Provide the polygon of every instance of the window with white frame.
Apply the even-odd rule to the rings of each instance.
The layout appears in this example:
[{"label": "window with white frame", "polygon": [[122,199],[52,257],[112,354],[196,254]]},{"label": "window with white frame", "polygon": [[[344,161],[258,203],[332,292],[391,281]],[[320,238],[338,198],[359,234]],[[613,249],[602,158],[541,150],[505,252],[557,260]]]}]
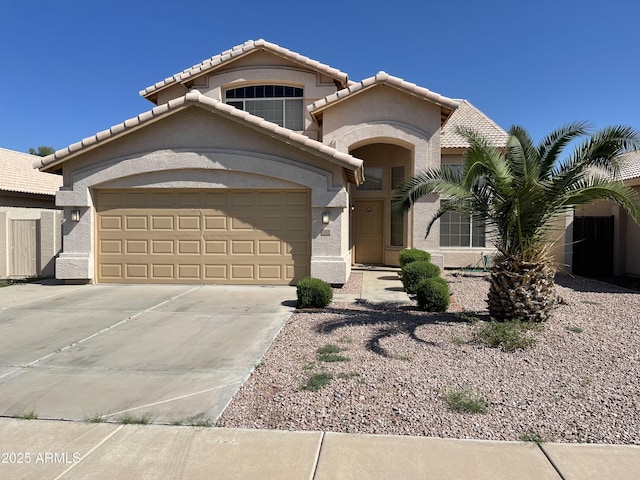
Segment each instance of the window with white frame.
[{"label": "window with white frame", "polygon": [[299,131],[304,130],[303,105],[303,88],[281,85],[256,85],[236,88],[227,90],[225,94],[226,103],[289,129]]},{"label": "window with white frame", "polygon": [[[471,214],[451,211],[443,214],[440,218],[440,247],[485,247],[486,237],[486,231],[485,224]],[[448,200],[441,200],[442,204]]]}]

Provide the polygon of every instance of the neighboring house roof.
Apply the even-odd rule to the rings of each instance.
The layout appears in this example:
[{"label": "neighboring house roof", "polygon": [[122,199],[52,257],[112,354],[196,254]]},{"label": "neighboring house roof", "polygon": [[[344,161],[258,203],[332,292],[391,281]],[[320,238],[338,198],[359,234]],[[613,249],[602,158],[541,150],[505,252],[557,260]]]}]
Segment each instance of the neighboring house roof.
[{"label": "neighboring house roof", "polygon": [[457,99],[460,105],[443,128],[441,134],[441,148],[468,148],[470,145],[465,139],[456,132],[456,128],[460,126],[466,127],[474,130],[485,137],[494,145],[500,147],[506,146],[508,137],[508,133],[504,130],[467,100],[461,99]]},{"label": "neighboring house roof", "polygon": [[241,45],[232,48],[199,63],[140,91],[141,96],[148,98],[159,91],[178,83],[184,84],[221,66],[253,52],[260,50],[267,51],[296,63],[324,74],[339,81],[344,86],[349,84],[348,75],[339,70],[267,41],[260,39],[258,40],[250,40]]},{"label": "neighboring house roof", "polygon": [[624,162],[623,163],[620,173],[620,180],[627,180],[636,178],[640,178],[640,150],[636,150],[620,155],[620,159]]},{"label": "neighboring house roof", "polygon": [[331,106],[363,91],[378,85],[387,85],[407,93],[421,98],[440,106],[442,108],[441,119],[443,125],[451,115],[452,111],[458,107],[458,103],[452,99],[448,98],[412,83],[406,81],[400,78],[389,75],[382,71],[373,76],[356,83],[352,83],[348,87],[315,102],[308,107],[309,112],[315,117],[319,118],[324,110]]},{"label": "neighboring house roof", "polygon": [[34,194],[54,195],[62,185],[63,181],[61,176],[54,174],[41,172],[34,168],[33,163],[41,157],[11,150],[0,148],[0,169],[3,173],[0,176],[0,190],[15,192]]},{"label": "neighboring house roof", "polygon": [[185,95],[165,103],[126,121],[69,146],[35,162],[33,166],[39,168],[43,171],[54,170],[56,166],[82,153],[139,129],[144,126],[190,106],[198,106],[219,114],[227,118],[255,129],[262,133],[285,142],[303,150],[308,151],[320,156],[337,165],[342,166],[350,182],[359,185],[364,180],[363,173],[363,161],[352,156],[341,152],[329,146],[286,128],[212,98],[202,95],[199,91],[193,90]]}]

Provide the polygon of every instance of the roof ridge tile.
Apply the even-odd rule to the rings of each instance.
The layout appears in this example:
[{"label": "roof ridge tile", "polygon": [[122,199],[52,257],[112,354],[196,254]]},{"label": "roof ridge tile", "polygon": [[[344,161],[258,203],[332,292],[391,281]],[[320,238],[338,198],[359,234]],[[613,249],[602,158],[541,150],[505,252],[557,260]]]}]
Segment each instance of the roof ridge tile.
[{"label": "roof ridge tile", "polygon": [[233,60],[235,57],[240,56],[259,48],[265,48],[285,57],[336,78],[342,81],[345,85],[349,84],[348,75],[335,68],[288,49],[262,39],[257,40],[248,40],[242,44],[222,52],[184,70],[164,79],[164,80],[147,87],[139,92],[141,96],[145,97],[172,84],[183,82],[188,80],[193,77],[201,74],[225,62]]}]

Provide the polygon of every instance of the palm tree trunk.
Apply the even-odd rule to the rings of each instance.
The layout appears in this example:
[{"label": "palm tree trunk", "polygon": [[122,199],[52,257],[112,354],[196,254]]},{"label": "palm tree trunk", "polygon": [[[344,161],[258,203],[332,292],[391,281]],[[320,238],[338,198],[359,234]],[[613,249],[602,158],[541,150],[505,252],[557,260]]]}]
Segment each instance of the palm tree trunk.
[{"label": "palm tree trunk", "polygon": [[525,321],[543,322],[547,320],[557,303],[557,297],[555,293],[555,269],[552,263],[546,260],[538,262],[525,262],[520,259],[511,257],[501,257],[492,268],[490,278],[490,287],[488,297],[489,312],[491,317],[499,321],[513,320],[518,319]]}]

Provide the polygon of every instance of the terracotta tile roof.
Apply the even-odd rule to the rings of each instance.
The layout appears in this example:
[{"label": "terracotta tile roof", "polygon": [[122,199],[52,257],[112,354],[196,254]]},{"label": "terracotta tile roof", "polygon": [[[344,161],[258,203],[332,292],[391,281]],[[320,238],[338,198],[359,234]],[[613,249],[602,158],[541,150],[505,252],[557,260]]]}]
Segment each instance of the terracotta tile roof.
[{"label": "terracotta tile roof", "polygon": [[223,64],[234,60],[249,53],[260,49],[271,52],[275,54],[312,69],[323,73],[330,77],[340,81],[342,85],[349,85],[348,75],[334,68],[262,39],[258,40],[250,40],[231,49],[214,56],[144,89],[139,92],[141,96],[147,97],[171,85],[178,83],[184,83],[195,77],[199,76],[218,67]]},{"label": "terracotta tile roof", "polygon": [[443,111],[443,123],[451,115],[451,111],[458,107],[458,103],[452,99],[448,98],[412,83],[406,81],[400,78],[392,76],[384,72],[379,72],[374,76],[363,80],[357,83],[351,83],[348,87],[315,102],[308,107],[309,112],[315,116],[319,116],[324,109],[351,96],[376,85],[385,84],[429,101],[442,107]]},{"label": "terracotta tile roof", "polygon": [[627,180],[636,178],[640,178],[640,150],[636,150],[620,155],[621,160],[624,162],[620,172],[620,180]]},{"label": "terracotta tile roof", "polygon": [[16,192],[37,194],[54,195],[62,185],[63,180],[60,175],[45,173],[39,171],[33,167],[34,161],[39,160],[41,157],[11,150],[0,148],[0,169],[3,173],[0,176],[0,190]]},{"label": "terracotta tile roof", "polygon": [[34,166],[44,171],[49,170],[63,162],[85,151],[89,150],[144,126],[182,109],[195,105],[217,113],[237,122],[243,123],[263,133],[286,142],[304,150],[312,152],[325,158],[331,162],[343,167],[350,181],[358,186],[363,180],[363,161],[310,138],[306,136],[224,103],[218,100],[202,95],[196,89],[183,96],[176,98],[139,115],[58,151],[53,154],[43,158],[36,157]]},{"label": "terracotta tile roof", "polygon": [[453,114],[442,130],[441,143],[441,148],[465,148],[469,147],[468,142],[455,131],[456,127],[461,126],[468,127],[483,135],[497,146],[506,146],[508,135],[506,131],[504,130],[468,101],[463,99],[458,99],[459,107]]}]

